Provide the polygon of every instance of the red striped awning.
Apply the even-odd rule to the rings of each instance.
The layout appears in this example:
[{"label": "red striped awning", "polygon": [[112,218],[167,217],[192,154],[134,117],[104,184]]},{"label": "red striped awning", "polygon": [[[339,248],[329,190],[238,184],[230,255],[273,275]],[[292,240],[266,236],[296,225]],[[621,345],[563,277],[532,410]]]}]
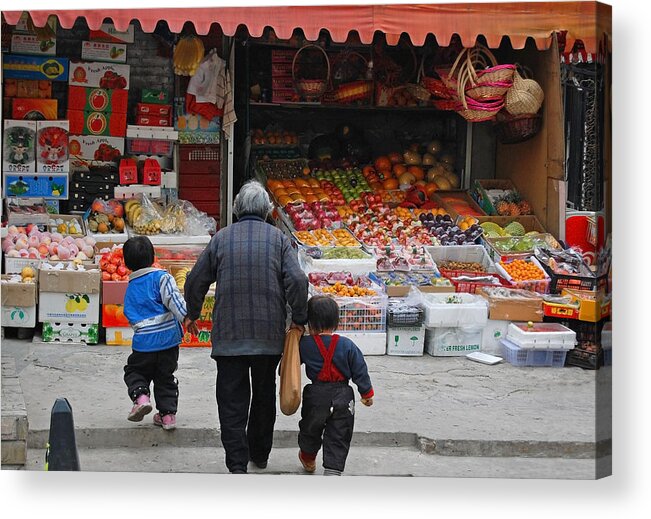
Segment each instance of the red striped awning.
[{"label": "red striped awning", "polygon": [[[421,46],[429,34],[433,34],[441,45],[447,45],[454,33],[458,34],[466,47],[474,45],[478,36],[483,34],[490,48],[498,47],[503,37],[509,37],[513,48],[522,48],[528,38],[533,38],[538,49],[548,49],[553,32],[565,32],[566,49],[571,49],[575,40],[582,40],[588,52],[597,52],[605,34],[610,42],[611,28],[611,6],[595,2],[540,2],[372,5],[294,6],[134,9],[58,10],[29,10],[34,24],[39,27],[45,25],[49,16],[56,16],[61,27],[70,29],[78,18],[84,18],[91,29],[97,29],[109,18],[119,30],[125,30],[129,24],[137,20],[145,32],[152,32],[159,21],[166,21],[171,32],[180,33],[186,21],[192,22],[198,34],[206,35],[214,22],[219,24],[224,34],[230,36],[243,24],[251,36],[261,36],[266,27],[271,27],[279,39],[289,39],[295,29],[300,28],[309,40],[316,40],[321,30],[327,30],[334,41],[344,42],[351,31],[356,31],[362,43],[370,43],[377,31],[384,33],[389,44],[395,44],[403,33],[407,34],[414,45]],[[6,23],[15,25],[23,11],[2,11]]]}]

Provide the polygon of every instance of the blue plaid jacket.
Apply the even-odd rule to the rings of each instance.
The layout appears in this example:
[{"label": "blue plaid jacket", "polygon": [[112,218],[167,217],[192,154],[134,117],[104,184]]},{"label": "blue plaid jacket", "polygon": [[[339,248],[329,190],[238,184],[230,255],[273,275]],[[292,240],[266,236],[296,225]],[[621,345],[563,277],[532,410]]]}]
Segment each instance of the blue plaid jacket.
[{"label": "blue plaid jacket", "polygon": [[187,277],[185,285],[185,295],[189,319],[195,319],[199,317],[203,301],[211,283],[216,282],[216,293],[213,313],[212,344],[212,356],[259,355],[277,355],[283,352],[288,306],[291,311],[291,319],[298,324],[306,324],[307,318],[308,278],[299,266],[296,250],[292,248],[290,240],[278,229],[255,216],[244,216],[236,223],[222,229],[214,236]]}]

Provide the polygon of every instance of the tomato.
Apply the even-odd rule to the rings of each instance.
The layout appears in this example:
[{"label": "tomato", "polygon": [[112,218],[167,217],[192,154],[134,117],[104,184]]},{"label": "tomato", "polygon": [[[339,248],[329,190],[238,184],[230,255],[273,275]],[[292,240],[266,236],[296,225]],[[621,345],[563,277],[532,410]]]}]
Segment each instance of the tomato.
[{"label": "tomato", "polygon": [[102,272],[102,280],[105,281],[110,281],[111,279],[111,275],[107,272]]},{"label": "tomato", "polygon": [[112,274],[116,273],[117,267],[115,264],[111,263],[109,263],[106,267],[106,272],[110,273],[108,274]]},{"label": "tomato", "polygon": [[110,258],[110,263],[117,266],[118,264],[119,266],[122,261],[120,257],[116,255],[112,255],[111,260]]},{"label": "tomato", "polygon": [[111,280],[114,281],[121,281],[122,276],[118,275],[117,273],[113,273],[112,275],[111,273]]}]

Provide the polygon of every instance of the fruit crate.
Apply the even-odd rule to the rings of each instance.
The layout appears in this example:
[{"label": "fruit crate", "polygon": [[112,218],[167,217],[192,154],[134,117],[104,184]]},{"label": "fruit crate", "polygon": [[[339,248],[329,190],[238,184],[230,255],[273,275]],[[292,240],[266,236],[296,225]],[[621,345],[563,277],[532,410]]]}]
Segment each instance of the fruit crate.
[{"label": "fruit crate", "polygon": [[364,297],[332,297],[340,307],[338,332],[361,332],[382,333],[386,332],[388,298],[385,294],[376,296]]},{"label": "fruit crate", "polygon": [[547,232],[543,225],[535,215],[522,215],[518,216],[482,216],[476,217],[479,224],[487,222],[492,222],[503,228],[513,222],[518,222],[523,226],[526,232],[536,232],[543,233]]},{"label": "fruit crate", "polygon": [[500,342],[502,349],[502,355],[506,361],[514,366],[523,367],[527,366],[534,367],[563,367],[566,362],[566,356],[569,352],[565,350],[542,350],[522,349],[507,339],[502,339]]},{"label": "fruit crate", "polygon": [[493,283],[487,280],[474,280],[471,278],[481,277],[481,275],[462,274],[461,276],[448,277],[455,288],[455,292],[461,292],[475,294],[479,288],[486,287],[498,287],[496,286],[510,287],[510,284],[502,277],[496,274],[487,274],[499,282],[499,284]]},{"label": "fruit crate", "polygon": [[[538,233],[534,235],[518,237],[519,236],[508,236],[496,238],[489,238],[484,234],[481,239],[487,250],[492,260],[497,263],[504,260],[515,259],[524,259],[533,255],[535,250],[529,245],[538,243],[550,249],[561,251],[562,247],[551,233]],[[522,250],[504,250],[511,242],[514,249],[520,247]]]},{"label": "fruit crate", "polygon": [[[551,293],[559,293],[564,289],[570,289],[582,291],[588,291],[605,290],[607,286],[607,273],[600,276],[592,275],[579,275],[561,274],[557,273],[545,263],[541,261],[544,270],[551,277],[550,290]],[[590,268],[585,265],[586,272]]]},{"label": "fruit crate", "polygon": [[394,305],[389,304],[387,312],[387,321],[388,327],[418,327],[422,325],[424,321],[424,311],[421,307],[411,306],[406,307],[398,304]]},{"label": "fruit crate", "polygon": [[568,351],[565,361],[565,366],[576,366],[584,369],[595,370],[604,365],[604,351],[600,348],[595,352],[582,349],[583,348],[575,348]]},{"label": "fruit crate", "polygon": [[[551,280],[549,276],[535,257],[531,257],[529,261],[538,267],[542,271],[544,278],[542,279],[515,281],[502,266],[498,262],[496,265],[497,272],[509,282],[513,288],[522,289],[544,294],[549,293],[549,289]],[[508,260],[512,261],[513,257]]]},{"label": "fruit crate", "polygon": [[489,190],[498,189],[508,191],[517,192],[516,188],[512,181],[507,179],[478,179],[474,181],[469,193],[472,197],[486,214],[491,215],[497,215],[497,211],[487,192]]},{"label": "fruit crate", "polygon": [[173,156],[174,146],[174,141],[138,138],[126,138],[127,154],[134,155],[155,155],[170,158]]},{"label": "fruit crate", "polygon": [[189,144],[179,145],[179,174],[211,174],[220,175],[220,145]]},{"label": "fruit crate", "polygon": [[477,272],[471,272],[460,270],[454,270],[442,269],[438,264],[446,261],[465,262],[471,262],[480,263],[484,268],[487,273],[495,273],[496,269],[494,263],[489,256],[485,248],[480,245],[459,245],[454,247],[448,246],[436,246],[428,247],[427,249],[441,274],[446,277],[456,277],[464,275],[477,275]]}]

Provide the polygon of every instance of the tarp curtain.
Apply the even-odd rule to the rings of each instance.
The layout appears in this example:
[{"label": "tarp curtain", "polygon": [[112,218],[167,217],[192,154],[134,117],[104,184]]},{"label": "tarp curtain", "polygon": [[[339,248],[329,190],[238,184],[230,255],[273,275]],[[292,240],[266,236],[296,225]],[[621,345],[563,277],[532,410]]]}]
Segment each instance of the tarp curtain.
[{"label": "tarp curtain", "polygon": [[[514,3],[436,4],[298,6],[132,9],[58,10],[29,10],[35,26],[42,27],[50,15],[57,16],[60,26],[69,30],[78,18],[85,18],[90,29],[97,29],[109,17],[118,30],[124,30],[132,22],[138,19],[144,32],[153,32],[158,22],[164,19],[172,32],[179,33],[187,21],[192,22],[198,34],[208,34],[213,23],[218,23],[225,35],[232,36],[240,25],[245,25],[252,37],[260,36],[268,25],[280,39],[289,39],[296,28],[301,28],[308,40],[316,40],[321,30],[326,29],[335,42],[344,42],[351,31],[356,31],[363,43],[370,43],[376,31],[384,33],[389,44],[396,44],[402,32],[408,34],[412,43],[417,46],[422,45],[429,34],[433,34],[440,45],[447,46],[453,34],[458,33],[465,47],[474,45],[478,36],[483,34],[490,48],[498,47],[504,35],[510,38],[513,48],[523,48],[528,37],[534,38],[538,50],[549,48],[552,32],[566,31],[566,48],[571,49],[575,39],[582,39],[588,52],[597,52],[604,33],[611,39],[611,6],[594,2],[512,2]],[[18,20],[22,11],[2,11],[5,21],[13,26]]]}]

